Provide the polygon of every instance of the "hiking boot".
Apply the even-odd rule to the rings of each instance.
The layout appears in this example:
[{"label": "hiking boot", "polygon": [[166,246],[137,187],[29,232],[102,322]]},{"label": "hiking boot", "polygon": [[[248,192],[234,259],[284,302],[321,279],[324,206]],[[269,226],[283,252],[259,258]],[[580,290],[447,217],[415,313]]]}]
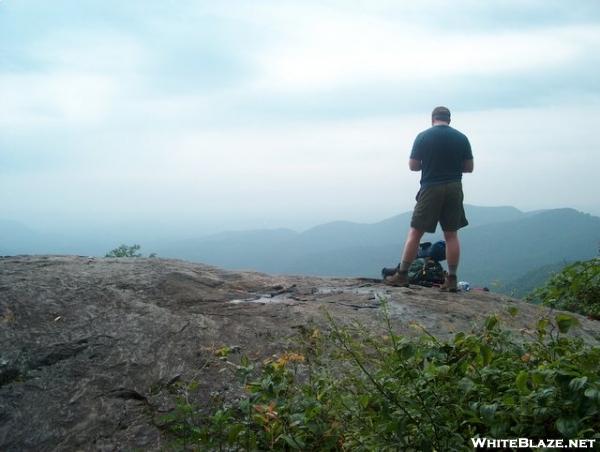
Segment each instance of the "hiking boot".
[{"label": "hiking boot", "polygon": [[440,291],[445,292],[449,292],[456,293],[457,291],[457,276],[455,275],[451,275],[447,274],[444,281],[443,285],[440,287]]},{"label": "hiking boot", "polygon": [[408,287],[409,283],[408,272],[406,271],[397,271],[394,275],[390,276],[384,278],[384,283],[387,285],[401,287]]},{"label": "hiking boot", "polygon": [[392,276],[399,271],[399,265],[396,267],[387,267],[383,268],[381,272],[382,278],[384,281],[387,277],[391,277]]}]

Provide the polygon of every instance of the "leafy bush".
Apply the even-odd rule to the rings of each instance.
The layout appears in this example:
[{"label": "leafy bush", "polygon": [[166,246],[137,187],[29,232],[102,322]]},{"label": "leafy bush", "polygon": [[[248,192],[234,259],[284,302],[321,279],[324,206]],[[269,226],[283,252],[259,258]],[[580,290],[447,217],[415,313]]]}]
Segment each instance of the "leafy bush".
[{"label": "leafy bush", "polygon": [[167,429],[183,447],[201,450],[443,450],[473,450],[469,438],[600,438],[596,429],[600,422],[600,348],[587,346],[581,341],[563,335],[577,320],[561,313],[553,321],[542,318],[526,340],[500,328],[496,316],[489,317],[481,331],[456,334],[452,340],[440,341],[425,331],[416,339],[394,334],[388,320],[385,335],[374,335],[358,325],[342,328],[333,323],[331,331],[326,334],[315,328],[305,330],[299,350],[286,352],[257,366],[244,357],[238,364],[226,361],[236,369],[246,396],[229,404],[221,400],[205,413],[184,397],[165,420]]},{"label": "leafy bush", "polygon": [[579,313],[600,320],[600,257],[589,260],[576,262],[566,267],[560,272],[554,275],[544,286],[534,291],[527,299],[531,300],[540,300],[544,304],[560,309]]},{"label": "leafy bush", "polygon": [[[119,258],[124,257],[136,257],[134,258],[142,257],[142,254],[138,252],[141,248],[141,246],[137,244],[130,246],[123,244],[114,249],[105,255],[105,257],[115,257]],[[147,257],[153,258],[157,257],[156,253],[152,253]]]}]

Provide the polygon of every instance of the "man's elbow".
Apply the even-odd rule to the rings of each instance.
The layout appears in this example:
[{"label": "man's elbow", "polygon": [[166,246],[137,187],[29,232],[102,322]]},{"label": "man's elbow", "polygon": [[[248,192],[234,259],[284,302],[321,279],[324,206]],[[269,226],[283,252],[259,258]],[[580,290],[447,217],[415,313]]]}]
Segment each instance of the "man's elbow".
[{"label": "man's elbow", "polygon": [[474,169],[474,164],[473,160],[467,160],[463,162],[463,168],[462,172],[465,173],[472,173]]},{"label": "man's elbow", "polygon": [[409,162],[409,169],[412,171],[420,171],[421,169],[421,161],[413,159],[410,159]]}]

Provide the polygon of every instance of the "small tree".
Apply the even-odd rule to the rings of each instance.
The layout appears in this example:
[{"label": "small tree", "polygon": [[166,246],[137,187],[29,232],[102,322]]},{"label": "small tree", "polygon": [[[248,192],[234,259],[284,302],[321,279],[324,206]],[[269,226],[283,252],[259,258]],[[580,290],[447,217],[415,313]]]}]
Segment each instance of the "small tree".
[{"label": "small tree", "polygon": [[105,255],[105,257],[114,257],[118,258],[125,257],[142,257],[142,254],[138,252],[141,248],[141,246],[137,244],[131,245],[133,246],[128,246],[123,244],[116,248]]},{"label": "small tree", "polygon": [[579,313],[595,319],[600,319],[600,256],[587,261],[576,262],[566,267],[560,272],[556,274],[542,287],[535,290],[528,298],[541,300],[542,303],[556,308]]}]

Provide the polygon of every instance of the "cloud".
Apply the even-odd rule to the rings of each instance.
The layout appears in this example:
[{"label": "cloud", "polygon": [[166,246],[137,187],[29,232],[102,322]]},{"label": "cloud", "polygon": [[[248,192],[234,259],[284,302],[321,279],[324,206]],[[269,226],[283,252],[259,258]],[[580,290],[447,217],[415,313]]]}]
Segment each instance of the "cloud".
[{"label": "cloud", "polygon": [[257,56],[257,63],[263,70],[263,78],[258,80],[261,85],[283,90],[322,90],[371,82],[388,82],[405,83],[413,81],[442,81],[449,77],[511,74],[532,71],[549,71],[574,62],[584,54],[600,44],[600,27],[567,27],[521,32],[457,34],[448,32],[438,38],[426,30],[413,26],[399,28],[392,22],[381,20],[365,21],[345,18],[334,20],[324,18],[299,25],[293,34],[283,38],[278,45]]},{"label": "cloud", "polygon": [[109,29],[98,29],[86,30],[78,28],[70,28],[65,30],[54,31],[45,36],[43,40],[34,41],[29,47],[30,59],[45,68],[51,67],[57,70],[67,70],[77,72],[100,72],[105,74],[126,75],[131,73],[144,71],[147,67],[150,52],[145,45],[139,42],[139,38],[126,33]]},{"label": "cloud", "polygon": [[32,128],[42,127],[79,126],[100,122],[116,109],[115,105],[123,96],[131,97],[139,80],[137,75],[143,72],[149,57],[143,45],[139,44],[133,37],[120,33],[111,32],[87,31],[76,28],[50,33],[41,40],[35,40],[23,47],[27,66],[16,69],[0,71],[0,96],[4,100],[0,112],[0,126]]},{"label": "cloud", "polygon": [[[520,31],[512,28],[483,30],[474,26],[433,29],[426,25],[434,16],[468,17],[470,24],[498,9],[516,14],[515,8],[483,7],[477,2],[467,1],[448,7],[435,0],[417,5],[391,2],[361,3],[331,2],[298,4],[266,1],[250,5],[242,1],[226,5],[184,2],[175,9],[164,6],[144,14],[134,2],[126,9],[132,14],[129,30],[120,28],[123,18],[116,14],[114,23],[95,22],[88,30],[79,22],[59,31],[52,30],[19,44],[27,64],[20,71],[0,69],[1,91],[6,103],[0,114],[0,124],[12,127],[22,124],[32,127],[56,120],[137,130],[149,124],[162,127],[268,121],[294,121],[310,117],[330,118],[381,116],[428,109],[439,102],[475,109],[534,104],[584,91],[583,96],[598,91],[595,80],[600,74],[600,63],[590,55],[600,42],[600,27],[594,23],[566,23],[526,28]],[[543,12],[555,11],[559,5],[553,1]]]},{"label": "cloud", "polygon": [[114,79],[106,76],[91,74],[63,73],[58,72],[52,74],[0,75],[0,96],[3,100],[3,104],[0,110],[0,127],[18,127],[32,129],[40,127],[62,126],[86,123],[102,119],[110,110],[119,89]]},{"label": "cloud", "polygon": [[[470,202],[482,204],[512,204],[522,208],[598,205],[588,186],[594,179],[596,141],[592,119],[599,116],[600,29],[591,6],[564,7],[562,2],[506,2],[501,7],[478,1],[448,2],[353,2],[329,0],[322,2],[197,2],[157,3],[144,10],[145,2],[131,2],[121,11],[115,3],[95,4],[90,17],[82,6],[71,12],[68,1],[41,8],[32,31],[23,26],[35,2],[14,4],[10,23],[0,17],[0,31],[8,36],[0,53],[0,197],[5,215],[87,216],[94,218],[142,215],[235,221],[245,218],[266,219],[274,226],[312,223],[332,219],[376,220],[410,208],[420,175],[406,171],[406,159],[415,134],[427,127],[432,106],[445,102],[453,109],[456,126],[473,138],[477,172],[465,178]],[[506,21],[492,27],[494,13]]]}]

